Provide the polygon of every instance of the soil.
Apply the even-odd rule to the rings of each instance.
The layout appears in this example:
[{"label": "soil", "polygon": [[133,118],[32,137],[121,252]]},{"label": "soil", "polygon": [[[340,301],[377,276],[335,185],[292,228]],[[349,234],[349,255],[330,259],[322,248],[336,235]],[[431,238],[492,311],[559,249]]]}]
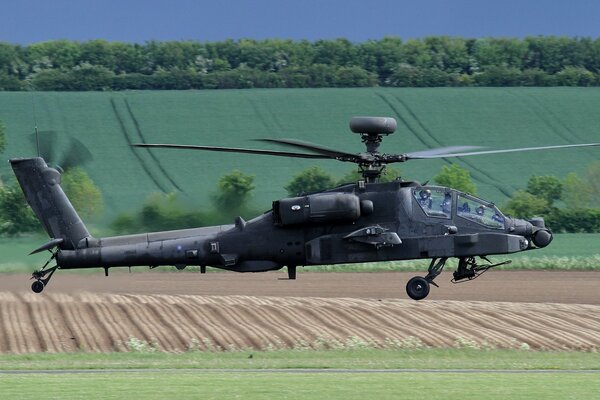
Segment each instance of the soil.
[{"label": "soil", "polygon": [[109,276],[57,273],[42,294],[37,295],[28,290],[28,275],[0,275],[0,353],[16,353],[86,351],[127,351],[144,341],[164,351],[185,351],[191,347],[201,349],[323,347],[367,343],[382,347],[408,347],[422,345],[437,347],[452,346],[592,350],[600,350],[600,272],[540,271],[491,271],[474,281],[455,285],[448,282],[452,274],[446,273],[438,278],[439,288],[432,287],[428,299],[418,302],[408,299],[404,288],[405,282],[416,273],[311,273],[300,270],[296,281],[287,280],[284,272],[256,274],[172,272],[158,273],[113,273]]}]

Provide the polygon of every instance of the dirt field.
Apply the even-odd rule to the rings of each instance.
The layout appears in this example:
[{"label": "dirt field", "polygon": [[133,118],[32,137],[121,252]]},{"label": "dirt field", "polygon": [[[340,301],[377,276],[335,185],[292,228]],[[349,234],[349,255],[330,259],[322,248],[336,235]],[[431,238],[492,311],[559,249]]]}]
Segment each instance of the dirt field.
[{"label": "dirt field", "polygon": [[0,275],[0,352],[8,353],[127,350],[132,344],[130,337],[153,343],[161,350],[184,351],[189,347],[252,348],[270,348],[304,346],[327,346],[350,343],[372,342],[380,346],[409,346],[420,343],[430,346],[491,345],[498,347],[520,347],[525,343],[532,348],[600,350],[600,272],[562,272],[494,271],[473,282],[456,285],[449,283],[450,274],[443,274],[438,281],[442,288],[433,288],[429,300],[418,302],[407,299],[403,286],[414,273],[304,273],[300,272],[296,281],[284,280],[284,273],[246,274],[222,273],[156,273],[112,274],[107,278],[101,275],[71,275],[58,272],[42,296],[28,292],[29,281],[26,275]]}]

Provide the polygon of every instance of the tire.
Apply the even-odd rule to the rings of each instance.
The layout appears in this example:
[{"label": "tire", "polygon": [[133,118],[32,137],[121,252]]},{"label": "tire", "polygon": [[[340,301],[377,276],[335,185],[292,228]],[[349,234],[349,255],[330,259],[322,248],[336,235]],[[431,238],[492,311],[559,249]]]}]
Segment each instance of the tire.
[{"label": "tire", "polygon": [[421,300],[428,296],[430,289],[430,284],[425,278],[421,277],[413,277],[407,282],[406,289],[408,296],[414,300]]},{"label": "tire", "polygon": [[44,288],[44,284],[41,281],[37,280],[32,283],[31,288],[34,293],[40,293],[42,292]]}]

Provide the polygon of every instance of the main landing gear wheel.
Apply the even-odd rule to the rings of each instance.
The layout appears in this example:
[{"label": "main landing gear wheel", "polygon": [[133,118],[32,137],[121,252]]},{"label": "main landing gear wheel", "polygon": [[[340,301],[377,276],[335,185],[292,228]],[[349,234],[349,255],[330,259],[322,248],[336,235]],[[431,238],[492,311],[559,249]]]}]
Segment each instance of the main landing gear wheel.
[{"label": "main landing gear wheel", "polygon": [[414,277],[407,282],[406,291],[409,297],[415,300],[421,300],[428,296],[430,289],[430,285],[438,286],[434,281],[436,277],[440,275],[444,268],[447,257],[440,258],[433,258],[430,263],[428,270],[428,274],[424,277]]},{"label": "main landing gear wheel", "polygon": [[41,293],[43,290],[45,286],[44,283],[39,280],[37,280],[32,283],[31,288],[34,293]]},{"label": "main landing gear wheel", "polygon": [[409,297],[415,300],[421,300],[425,298],[429,294],[430,288],[430,284],[425,278],[421,277],[412,277],[408,282],[406,286],[406,291]]}]

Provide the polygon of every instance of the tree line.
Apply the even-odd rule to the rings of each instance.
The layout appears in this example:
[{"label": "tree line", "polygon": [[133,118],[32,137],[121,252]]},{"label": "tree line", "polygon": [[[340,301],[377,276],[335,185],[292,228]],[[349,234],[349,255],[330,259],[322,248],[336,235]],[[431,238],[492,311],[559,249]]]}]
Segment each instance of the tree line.
[{"label": "tree line", "polygon": [[354,44],[346,39],[307,41],[271,39],[258,41],[249,39],[214,42],[183,41],[167,42],[152,41],[142,44],[95,40],[84,42],[57,40],[23,46],[0,42],[0,90],[48,90],[71,91],[145,89],[220,89],[245,88],[351,87],[383,86],[396,87],[473,86],[600,86],[600,39],[541,36],[523,38],[486,38],[472,39],[443,36],[433,36],[420,39],[403,40],[394,36]]}]

